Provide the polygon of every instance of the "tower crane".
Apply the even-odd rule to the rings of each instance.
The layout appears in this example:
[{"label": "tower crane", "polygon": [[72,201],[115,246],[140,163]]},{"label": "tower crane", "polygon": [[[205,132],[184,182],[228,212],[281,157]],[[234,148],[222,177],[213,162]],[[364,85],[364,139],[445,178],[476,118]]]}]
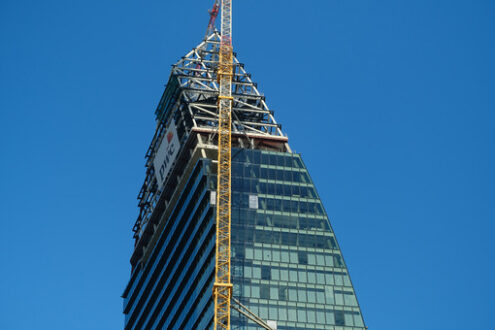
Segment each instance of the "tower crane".
[{"label": "tower crane", "polygon": [[232,105],[233,99],[231,90],[233,71],[233,53],[231,31],[231,17],[232,11],[231,0],[221,0],[221,37],[217,78],[219,86],[218,106],[219,110],[218,123],[218,151],[216,221],[216,246],[215,281],[213,287],[214,309],[214,329],[230,329],[230,314],[232,291],[233,286],[231,282],[231,166],[231,137]]},{"label": "tower crane", "polygon": [[230,309],[233,308],[265,329],[272,329],[271,327],[237,300],[232,297],[233,285],[231,281],[231,140],[232,106],[233,101],[232,92],[233,64],[233,52],[231,31],[232,27],[231,17],[232,13],[231,0],[216,0],[211,12],[206,37],[214,30],[214,24],[219,10],[219,1],[221,1],[221,34],[217,78],[219,86],[218,106],[219,110],[218,119],[218,149],[216,211],[216,244],[215,277],[213,288],[214,310],[214,329],[230,329]]},{"label": "tower crane", "polygon": [[215,29],[215,22],[219,12],[220,8],[220,1],[222,0],[215,0],[214,4],[211,10],[208,11],[210,15],[210,17],[205,36],[205,40],[211,33],[213,33]]}]

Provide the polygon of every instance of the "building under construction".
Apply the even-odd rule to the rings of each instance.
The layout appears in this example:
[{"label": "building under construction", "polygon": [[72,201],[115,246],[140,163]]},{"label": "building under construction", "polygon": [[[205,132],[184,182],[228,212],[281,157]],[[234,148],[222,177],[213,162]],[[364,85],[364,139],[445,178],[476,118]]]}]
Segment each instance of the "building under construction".
[{"label": "building under construction", "polygon": [[[299,154],[292,152],[289,142],[251,77],[233,53],[230,62],[230,95],[222,96],[219,66],[222,62],[222,34],[211,30],[202,42],[175,64],[155,113],[157,128],[146,155],[146,177],[138,197],[139,215],[134,228],[135,247],[131,259],[132,270],[129,282],[124,292],[125,329],[334,329],[365,329],[361,311],[339,246],[315,187]],[[222,150],[221,114],[222,100],[230,103],[228,159],[228,191],[222,192],[221,183],[222,160],[219,155]],[[228,228],[220,223],[222,203],[228,207]],[[223,283],[220,274],[222,270],[228,272]],[[225,251],[226,258],[219,257]],[[229,195],[222,201],[225,192]]]}]

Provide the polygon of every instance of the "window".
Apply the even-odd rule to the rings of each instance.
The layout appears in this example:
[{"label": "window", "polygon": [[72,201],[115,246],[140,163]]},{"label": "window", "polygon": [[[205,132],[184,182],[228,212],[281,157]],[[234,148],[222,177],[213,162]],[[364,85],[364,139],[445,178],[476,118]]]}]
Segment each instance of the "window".
[{"label": "window", "polygon": [[297,298],[297,290],[293,288],[290,288],[288,289],[289,293],[289,300],[291,301],[295,301],[299,300]]},{"label": "window", "polygon": [[333,289],[332,287],[326,287],[325,290],[325,295],[326,303],[329,304],[335,304],[334,298]]},{"label": "window", "polygon": [[306,291],[305,289],[299,289],[297,290],[298,292],[298,301],[301,302],[307,302]]},{"label": "window", "polygon": [[355,295],[351,292],[344,292],[344,302],[346,306],[357,306],[357,301]]},{"label": "window", "polygon": [[325,302],[324,292],[319,290],[319,291],[316,292],[316,302],[322,304],[326,303]]},{"label": "window", "polygon": [[288,311],[288,317],[289,321],[297,321],[297,315],[296,308],[290,308],[289,306]]},{"label": "window", "polygon": [[352,313],[354,314],[354,322],[355,326],[363,327],[364,326],[362,318],[360,314],[356,312]]},{"label": "window", "polygon": [[335,324],[335,317],[333,312],[332,311],[328,311],[324,314],[326,314],[326,323],[329,324]]},{"label": "window", "polygon": [[306,310],[304,309],[298,309],[297,311],[298,321],[301,322],[306,322]]},{"label": "window", "polygon": [[275,280],[279,280],[280,278],[280,273],[279,269],[275,268],[272,268],[271,271],[271,279]]},{"label": "window", "polygon": [[278,300],[279,298],[279,290],[276,286],[274,287],[270,287],[270,298],[273,299]]},{"label": "window", "polygon": [[256,279],[260,279],[261,277],[261,271],[260,267],[253,267],[252,270],[252,277]]},{"label": "window", "polygon": [[269,266],[261,266],[261,279],[266,280],[271,280],[271,271]]},{"label": "window", "polygon": [[343,264],[342,259],[340,255],[334,255],[334,263],[335,267],[343,267]]},{"label": "window", "polygon": [[345,324],[344,312],[342,311],[334,311],[335,319],[335,325],[344,326]]},{"label": "window", "polygon": [[251,297],[256,298],[260,298],[260,287],[256,285],[253,285],[252,288],[251,293]]},{"label": "window", "polygon": [[308,300],[308,302],[312,303],[316,303],[316,292],[312,290],[308,290],[307,294]]},{"label": "window", "polygon": [[298,252],[298,260],[299,264],[302,264],[307,265],[308,263],[308,256],[307,252],[303,251],[299,251],[301,252]]},{"label": "window", "polygon": [[313,323],[317,322],[316,321],[316,318],[315,311],[313,310],[308,310],[307,313],[307,321]]},{"label": "window", "polygon": [[284,301],[288,299],[288,291],[287,287],[280,287],[279,290],[279,300],[280,300]]},{"label": "window", "polygon": [[290,269],[289,274],[290,281],[295,282],[299,281],[298,280],[297,275],[297,271],[295,270],[291,270]]},{"label": "window", "polygon": [[325,324],[325,315],[323,311],[321,310],[316,310],[316,322],[320,324]]},{"label": "window", "polygon": [[303,282],[306,283],[307,281],[307,275],[306,271],[302,270],[303,271],[298,271],[299,278],[299,282]]},{"label": "window", "polygon": [[288,281],[288,270],[286,269],[281,269],[280,272],[280,279],[283,281]]},{"label": "window", "polygon": [[261,285],[260,288],[260,298],[263,299],[270,299],[270,287],[267,285]]},{"label": "window", "polygon": [[346,312],[345,314],[344,312],[345,324],[350,326],[354,325],[353,320],[353,314],[348,312]]}]

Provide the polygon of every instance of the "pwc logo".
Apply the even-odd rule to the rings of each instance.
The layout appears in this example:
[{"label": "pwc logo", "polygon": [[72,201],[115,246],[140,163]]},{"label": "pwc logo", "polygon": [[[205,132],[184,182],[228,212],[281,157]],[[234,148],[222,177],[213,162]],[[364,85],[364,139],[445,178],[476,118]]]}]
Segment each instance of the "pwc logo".
[{"label": "pwc logo", "polygon": [[174,135],[173,132],[169,132],[166,137],[167,139],[168,146],[166,147],[165,156],[161,164],[160,163],[159,174],[161,182],[165,182],[164,181],[168,172],[169,168],[177,150],[177,146],[173,143],[171,143],[172,140]]},{"label": "pwc logo", "polygon": [[172,121],[169,126],[167,130],[162,137],[161,143],[157,150],[153,161],[153,166],[158,186],[161,190],[168,175],[180,149],[180,143],[176,129],[175,123]]}]

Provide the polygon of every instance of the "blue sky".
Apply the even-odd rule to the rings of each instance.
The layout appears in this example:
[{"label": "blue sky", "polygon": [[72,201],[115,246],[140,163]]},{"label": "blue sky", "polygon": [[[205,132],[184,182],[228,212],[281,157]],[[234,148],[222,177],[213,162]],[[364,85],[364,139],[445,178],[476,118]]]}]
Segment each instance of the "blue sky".
[{"label": "blue sky", "polygon": [[[381,330],[438,329],[490,329],[495,278],[493,237],[495,209],[494,185],[495,53],[495,2],[487,0],[345,1],[234,1],[234,46],[240,60],[245,63],[289,137],[293,149],[302,154],[319,191],[348,263],[368,327]],[[136,197],[144,176],[144,155],[154,131],[154,113],[172,64],[200,41],[208,24],[207,10],[214,1],[130,1],[120,0],[54,1],[3,0],[0,5],[0,188],[2,237],[0,241],[0,325],[1,329],[122,329],[123,322],[121,294],[127,282],[132,248],[131,229],[137,214]]]}]

